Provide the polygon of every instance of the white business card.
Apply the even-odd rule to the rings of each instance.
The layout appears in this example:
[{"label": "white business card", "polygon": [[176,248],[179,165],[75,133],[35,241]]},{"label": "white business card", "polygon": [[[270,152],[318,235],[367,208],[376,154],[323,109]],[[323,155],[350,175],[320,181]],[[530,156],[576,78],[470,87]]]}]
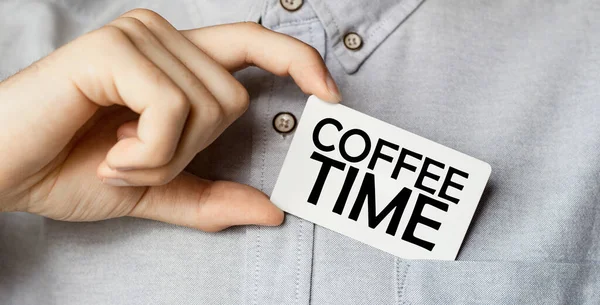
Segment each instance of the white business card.
[{"label": "white business card", "polygon": [[305,108],[271,197],[272,201],[283,210],[302,218],[402,258],[450,260],[455,259],[491,172],[491,167],[484,162],[339,104],[330,104],[311,95]]}]

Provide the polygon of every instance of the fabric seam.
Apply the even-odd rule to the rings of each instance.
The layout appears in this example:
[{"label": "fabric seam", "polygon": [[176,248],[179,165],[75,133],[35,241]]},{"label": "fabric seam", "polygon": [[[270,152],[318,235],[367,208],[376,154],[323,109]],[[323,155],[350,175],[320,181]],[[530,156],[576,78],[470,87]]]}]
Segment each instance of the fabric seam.
[{"label": "fabric seam", "polygon": [[[325,3],[327,2],[322,2],[322,6],[324,9],[323,11],[327,14],[330,20],[330,23],[332,23],[335,29],[335,32],[330,36],[333,36],[329,38],[334,39],[332,38],[336,36],[341,36],[340,31],[340,29],[331,12],[329,6]],[[342,42],[341,41],[340,39],[336,39],[336,41],[331,45],[334,47]],[[323,27],[326,28],[326,27],[327,26]],[[329,24],[324,24],[327,25]]]},{"label": "fabric seam", "polygon": [[258,290],[260,267],[260,227],[257,227],[256,236],[255,242],[256,242],[255,260],[256,260],[255,264],[254,277],[254,288],[252,300],[252,304],[257,305],[258,305]]},{"label": "fabric seam", "polygon": [[302,238],[303,220],[299,218],[299,228],[297,236],[296,261],[296,271],[295,292],[295,303],[299,305],[300,293],[300,283],[301,261],[301,256],[302,252],[301,248]]},{"label": "fabric seam", "polygon": [[395,258],[396,272],[396,286],[397,294],[396,292],[397,302],[398,305],[407,305],[411,304],[406,300],[403,300],[405,290],[405,286],[408,270],[410,265],[407,261],[402,271],[400,266],[402,262],[401,262],[399,258]]},{"label": "fabric seam", "polygon": [[[275,79],[271,76],[270,76],[272,80],[271,85],[269,92],[266,106],[267,110],[262,121],[262,142],[263,146],[261,155],[261,176],[260,180],[261,190],[265,191],[264,190],[265,169],[267,145],[267,123],[270,111],[270,107],[275,83]],[[256,250],[255,256],[256,262],[255,267],[254,286],[254,290],[252,304],[258,305],[258,294],[260,267],[260,227],[261,226],[257,227]]]},{"label": "fabric seam", "polygon": [[288,22],[275,25],[272,28],[271,26],[271,30],[281,29],[290,26],[294,26],[312,23],[319,20],[318,19],[317,17],[310,17],[310,18],[293,21]]},{"label": "fabric seam", "polygon": [[[302,244],[303,238],[304,220],[299,218],[298,217],[299,225],[297,236],[296,261],[296,271],[295,294],[295,303],[299,305],[300,299],[300,277],[301,273],[302,251]],[[309,34],[308,44],[312,46],[314,44],[312,23],[309,23],[308,28],[308,36]],[[308,278],[310,279],[312,277],[312,273]],[[310,300],[310,294],[308,298]]]}]

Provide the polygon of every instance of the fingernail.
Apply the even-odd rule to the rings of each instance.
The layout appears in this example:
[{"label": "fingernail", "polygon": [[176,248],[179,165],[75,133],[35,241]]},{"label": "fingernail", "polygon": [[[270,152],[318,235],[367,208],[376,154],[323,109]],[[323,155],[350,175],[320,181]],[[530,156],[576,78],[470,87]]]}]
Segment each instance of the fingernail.
[{"label": "fingernail", "polygon": [[338,102],[342,100],[342,97],[337,86],[330,73],[328,71],[326,78],[326,84],[330,93],[335,97]]},{"label": "fingernail", "polygon": [[105,178],[101,180],[103,183],[114,186],[130,186],[132,185],[122,179],[110,178]]}]

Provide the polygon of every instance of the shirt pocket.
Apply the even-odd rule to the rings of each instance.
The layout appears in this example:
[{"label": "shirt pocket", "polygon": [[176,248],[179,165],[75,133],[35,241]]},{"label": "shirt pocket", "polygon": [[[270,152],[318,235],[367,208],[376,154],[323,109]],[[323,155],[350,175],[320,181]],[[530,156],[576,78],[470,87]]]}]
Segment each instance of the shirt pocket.
[{"label": "shirt pocket", "polygon": [[574,263],[546,262],[527,262],[517,261],[513,262],[493,261],[420,261],[402,261],[397,269],[397,288],[399,304],[539,304],[600,304],[600,264],[596,262]]}]

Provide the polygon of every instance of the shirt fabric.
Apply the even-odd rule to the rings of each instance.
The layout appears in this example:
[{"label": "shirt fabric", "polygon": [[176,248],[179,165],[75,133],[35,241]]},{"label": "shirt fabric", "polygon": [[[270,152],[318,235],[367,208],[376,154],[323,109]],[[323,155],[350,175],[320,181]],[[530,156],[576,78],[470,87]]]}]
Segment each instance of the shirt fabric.
[{"label": "shirt fabric", "polygon": [[[259,19],[265,27],[298,38],[319,50],[344,95],[342,104],[490,163],[494,169],[456,261],[404,260],[291,215],[278,227],[241,226],[213,234],[143,219],[124,218],[90,223],[66,223],[20,213],[0,214],[0,304],[541,304],[600,304],[600,35],[600,5],[594,1],[522,1],[360,0],[356,1],[306,0],[298,11],[287,12],[278,1],[188,0],[38,0],[5,0],[0,2],[0,79],[5,78],[81,34],[99,27],[130,9],[141,7],[155,10],[180,29]],[[253,67],[235,74],[248,89],[252,100],[248,112],[191,163],[188,170],[202,177],[246,182],[270,195],[294,133],[282,136],[272,128],[272,119],[278,112],[290,112],[299,118],[307,98],[289,78],[279,78]],[[346,49],[342,38],[351,31],[363,38],[360,50]]]}]

